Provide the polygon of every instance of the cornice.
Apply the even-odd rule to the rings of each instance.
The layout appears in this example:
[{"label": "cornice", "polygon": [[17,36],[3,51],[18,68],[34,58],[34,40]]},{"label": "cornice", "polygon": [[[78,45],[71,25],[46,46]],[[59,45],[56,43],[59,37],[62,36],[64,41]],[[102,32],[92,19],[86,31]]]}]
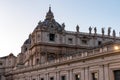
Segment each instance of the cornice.
[{"label": "cornice", "polygon": [[87,49],[91,49],[91,47],[87,46],[83,46],[72,44],[74,45],[70,44],[72,45],[66,44],[60,44],[50,43],[41,42],[37,43],[34,43],[36,44],[32,45],[30,49],[31,49],[36,46],[44,46],[57,47],[63,47],[70,48],[74,48]]},{"label": "cornice", "polygon": [[[11,72],[6,74],[6,75],[13,74],[22,73],[34,71],[48,68],[53,67],[57,67],[57,66],[69,64],[82,61],[90,60],[100,57],[104,56],[102,57],[108,56],[119,55],[120,51],[120,50],[116,51],[110,51],[98,53],[90,55],[85,56],[81,57],[83,56],[70,56],[65,58],[64,57],[62,61],[62,58],[60,59],[55,60],[51,62],[46,62],[45,64],[41,64],[37,65],[24,68],[12,71]],[[99,65],[99,63],[95,64],[92,65]],[[108,64],[108,62],[105,62],[105,64]],[[112,59],[111,61],[113,61]],[[89,64],[88,65],[89,67]]]}]

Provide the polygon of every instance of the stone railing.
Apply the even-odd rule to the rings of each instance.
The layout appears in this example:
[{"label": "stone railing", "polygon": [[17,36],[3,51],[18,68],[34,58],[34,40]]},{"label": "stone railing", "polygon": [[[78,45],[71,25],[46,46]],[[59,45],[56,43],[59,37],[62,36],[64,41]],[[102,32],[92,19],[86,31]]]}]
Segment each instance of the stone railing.
[{"label": "stone railing", "polygon": [[[77,53],[71,56],[64,57],[57,59],[46,62],[45,63],[32,66],[27,66],[23,68],[19,69],[16,68],[16,69],[8,73],[7,74],[11,73],[12,72],[13,73],[17,73],[31,71],[40,69],[50,67],[55,65],[64,64],[69,62],[76,61],[83,59],[88,59],[86,58],[94,57],[99,56],[97,57],[104,55],[112,54],[116,52],[120,52],[120,44],[115,44],[113,45],[105,46],[101,48],[99,48],[92,50],[81,52],[74,52]],[[117,46],[116,51],[114,47]]]},{"label": "stone railing", "polygon": [[[77,52],[74,54],[73,52],[74,55],[69,56],[60,58],[55,60],[46,62],[46,63],[40,65],[46,65],[47,64],[48,65],[52,63],[61,63],[65,61],[75,60],[85,58],[90,58],[92,55],[93,57],[96,56],[103,55],[111,53],[118,51],[120,51],[120,49],[116,50],[114,48],[115,45],[109,45],[111,46],[107,46],[100,48],[99,48],[92,50],[81,52]],[[117,47],[120,47],[120,45],[117,45]]]}]

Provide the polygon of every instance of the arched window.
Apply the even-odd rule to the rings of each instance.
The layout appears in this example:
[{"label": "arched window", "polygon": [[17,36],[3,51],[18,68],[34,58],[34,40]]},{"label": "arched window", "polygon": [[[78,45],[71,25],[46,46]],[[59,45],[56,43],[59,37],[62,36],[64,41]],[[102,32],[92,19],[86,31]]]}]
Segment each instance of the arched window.
[{"label": "arched window", "polygon": [[27,51],[27,47],[25,47],[24,49],[25,53]]},{"label": "arched window", "polygon": [[48,61],[55,60],[56,56],[55,53],[49,53],[48,56]]},{"label": "arched window", "polygon": [[37,34],[37,41],[40,41],[40,34]]},{"label": "arched window", "polygon": [[42,52],[41,55],[40,60],[41,65],[42,64],[46,62],[46,53]]},{"label": "arched window", "polygon": [[36,65],[40,64],[39,63],[39,59],[36,59]]}]

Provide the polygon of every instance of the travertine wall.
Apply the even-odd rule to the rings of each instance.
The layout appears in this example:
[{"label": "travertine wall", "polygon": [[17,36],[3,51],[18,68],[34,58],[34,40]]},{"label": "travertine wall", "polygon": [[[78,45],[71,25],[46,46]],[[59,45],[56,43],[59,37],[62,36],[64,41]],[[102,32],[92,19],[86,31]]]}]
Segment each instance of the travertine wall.
[{"label": "travertine wall", "polygon": [[[72,62],[73,61],[69,62],[63,62],[63,64],[59,64],[55,63],[57,64],[54,63],[54,66],[48,67],[47,66],[50,66],[46,64],[46,68],[42,67],[44,68],[38,69],[36,67],[36,70],[25,72],[23,70],[23,73],[14,74],[13,77],[14,80],[41,80],[39,79],[44,78],[46,80],[50,80],[51,77],[54,77],[54,80],[61,80],[61,76],[66,76],[66,80],[75,80],[75,74],[79,74],[80,75],[80,79],[83,80],[92,80],[92,73],[97,72],[99,77],[99,80],[114,80],[114,76],[113,71],[116,70],[120,70],[120,52],[114,52],[104,56],[105,53],[101,53],[99,54],[103,54],[103,56],[101,56],[95,57],[94,55],[89,58],[83,59],[78,59],[78,61]],[[34,65],[33,67],[35,67]]]}]

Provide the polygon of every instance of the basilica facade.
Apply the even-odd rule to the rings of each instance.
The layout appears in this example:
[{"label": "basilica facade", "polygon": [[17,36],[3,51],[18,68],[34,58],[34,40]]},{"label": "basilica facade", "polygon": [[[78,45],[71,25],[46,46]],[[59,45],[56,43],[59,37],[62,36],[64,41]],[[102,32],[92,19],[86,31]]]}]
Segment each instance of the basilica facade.
[{"label": "basilica facade", "polygon": [[45,21],[39,21],[38,25],[36,27],[30,35],[29,33],[28,39],[26,39],[21,48],[21,52],[16,56],[15,56],[11,53],[7,56],[1,57],[0,60],[0,80],[120,80],[120,37],[117,37],[114,29],[112,32],[110,26],[108,29],[108,34],[105,34],[104,28],[101,29],[101,34],[97,34],[97,28],[91,29],[93,28],[89,27],[89,31],[88,33],[82,32],[80,31],[79,26],[78,24],[76,27],[76,31],[66,31],[65,28],[66,27],[64,23],[60,24],[54,19],[54,15],[52,11],[50,6],[48,11],[44,20]]}]

